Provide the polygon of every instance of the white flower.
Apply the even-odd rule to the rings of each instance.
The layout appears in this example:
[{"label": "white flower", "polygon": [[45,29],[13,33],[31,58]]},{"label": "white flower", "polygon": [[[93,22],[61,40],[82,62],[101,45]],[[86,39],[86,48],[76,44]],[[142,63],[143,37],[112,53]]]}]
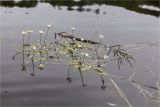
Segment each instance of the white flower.
[{"label": "white flower", "polygon": [[104,59],[106,59],[110,57],[108,55],[104,55]]},{"label": "white flower", "polygon": [[81,55],[84,55],[86,53],[81,53]]},{"label": "white flower", "polygon": [[99,35],[100,38],[104,38],[104,36],[103,35]]},{"label": "white flower", "polygon": [[90,55],[88,53],[84,53],[86,54],[84,55],[88,57]]},{"label": "white flower", "polygon": [[26,35],[28,33],[24,31],[23,30],[21,34],[24,35]]},{"label": "white flower", "polygon": [[47,27],[49,28],[54,27],[52,25],[48,24]]},{"label": "white flower", "polygon": [[73,38],[73,40],[76,40],[76,38]]},{"label": "white flower", "polygon": [[84,41],[84,38],[81,38],[81,41]]},{"label": "white flower", "polygon": [[71,30],[75,30],[75,28],[73,27],[71,27]]},{"label": "white flower", "polygon": [[40,29],[39,33],[42,34],[45,32],[41,30]]},{"label": "white flower", "polygon": [[89,65],[88,68],[92,68],[93,67]]}]

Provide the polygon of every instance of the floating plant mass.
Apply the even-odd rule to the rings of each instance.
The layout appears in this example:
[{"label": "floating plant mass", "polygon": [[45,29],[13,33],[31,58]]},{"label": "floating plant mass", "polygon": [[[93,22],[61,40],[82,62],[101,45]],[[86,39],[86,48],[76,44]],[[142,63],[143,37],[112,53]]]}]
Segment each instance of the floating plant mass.
[{"label": "floating plant mass", "polygon": [[[67,75],[68,73],[66,80],[71,83],[72,79],[70,75],[70,69],[73,68],[77,70],[80,74],[81,79],[82,83],[82,86],[86,86],[83,75],[83,72],[89,71],[96,72],[101,79],[102,84],[101,87],[103,90],[107,88],[106,87],[104,77],[108,78],[113,84],[119,93],[120,95],[126,102],[129,106],[130,107],[132,106],[128,100],[124,93],[114,80],[115,79],[117,79],[125,81],[129,83],[130,83],[137,88],[142,95],[146,98],[152,99],[153,100],[159,102],[159,100],[152,95],[149,91],[142,87],[148,87],[140,84],[134,80],[133,79],[134,74],[127,78],[123,78],[116,75],[113,75],[109,73],[105,70],[106,66],[106,65],[109,61],[110,60],[116,61],[119,69],[120,69],[122,64],[126,61],[132,67],[135,62],[136,62],[133,56],[130,55],[125,48],[121,45],[109,45],[102,42],[102,41],[104,37],[102,34],[97,34],[97,41],[94,41],[79,37],[77,37],[74,33],[76,29],[77,28],[71,27],[71,33],[66,32],[54,33],[54,39],[52,40],[48,40],[48,38],[50,30],[53,26],[49,24],[48,26],[47,24],[47,31],[45,32],[41,30],[39,32],[39,41],[34,43],[30,43],[30,35],[31,35],[33,31],[31,30],[26,31],[22,31],[22,46],[18,49],[15,45],[14,47],[17,52],[12,58],[13,60],[18,55],[22,55],[23,60],[22,65],[22,71],[27,71],[25,59],[30,59],[30,60],[32,64],[32,69],[31,76],[35,76],[36,73],[35,68],[35,63],[38,64],[37,68],[41,70],[47,69],[45,63],[45,62],[50,61],[56,62],[59,63],[67,63],[68,65]],[[154,87],[156,91],[160,94],[160,84],[158,81],[157,83],[157,87]],[[27,40],[24,39],[27,38]]]}]

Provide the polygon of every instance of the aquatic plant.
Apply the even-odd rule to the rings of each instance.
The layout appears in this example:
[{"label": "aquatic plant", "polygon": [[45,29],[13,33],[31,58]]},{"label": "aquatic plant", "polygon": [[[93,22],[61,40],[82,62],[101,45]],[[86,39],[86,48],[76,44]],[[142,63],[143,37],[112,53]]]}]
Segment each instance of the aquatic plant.
[{"label": "aquatic plant", "polygon": [[[46,33],[40,29],[39,34],[39,42],[37,42],[33,43],[29,42],[31,33],[33,32],[32,30],[24,31],[22,33],[22,46],[18,49],[14,44],[14,47],[17,52],[12,58],[14,60],[17,55],[22,55],[23,60],[22,65],[22,71],[26,71],[25,60],[25,58],[31,60],[33,70],[32,71],[31,76],[35,76],[35,63],[39,63],[37,67],[38,69],[42,71],[47,68],[44,66],[46,66],[44,62],[52,61],[56,63],[68,63],[67,77],[66,79],[70,84],[72,80],[70,73],[71,68],[76,70],[79,71],[82,82],[82,86],[87,86],[84,80],[84,74],[82,73],[89,71],[96,72],[101,79],[102,84],[101,87],[104,91],[106,89],[105,78],[109,78],[107,79],[113,84],[115,88],[123,99],[125,100],[129,107],[133,107],[132,106],[123,91],[116,82],[115,80],[117,80],[124,81],[133,85],[138,91],[140,93],[144,96],[146,100],[149,99],[153,101],[155,101],[160,102],[158,98],[154,96],[154,93],[158,93],[160,96],[160,82],[158,78],[158,80],[155,87],[148,85],[142,84],[135,80],[133,78],[136,72],[133,72],[132,76],[126,77],[121,77],[117,75],[114,75],[106,71],[106,65],[110,60],[115,61],[116,61],[119,69],[121,69],[121,65],[125,62],[126,62],[133,68],[136,61],[134,57],[128,52],[132,50],[126,50],[126,47],[132,46],[137,44],[127,45],[129,46],[115,45],[110,45],[103,43],[103,38],[105,37],[97,32],[97,37],[98,35],[97,41],[94,41],[82,38],[75,36],[74,31],[75,33],[75,28],[71,26],[71,34],[66,32],[54,33],[54,40],[47,40],[49,34],[49,30],[54,26],[50,25],[47,25],[47,29]],[[154,90],[152,93],[148,91],[145,87],[147,87]],[[25,42],[25,36],[28,36],[27,42]],[[42,37],[42,36],[44,36],[44,41]],[[142,44],[145,45],[150,45],[148,44]],[[159,45],[157,44],[151,44],[154,45]],[[134,48],[132,49],[136,49],[138,48]],[[46,34],[45,36],[43,35]]]}]

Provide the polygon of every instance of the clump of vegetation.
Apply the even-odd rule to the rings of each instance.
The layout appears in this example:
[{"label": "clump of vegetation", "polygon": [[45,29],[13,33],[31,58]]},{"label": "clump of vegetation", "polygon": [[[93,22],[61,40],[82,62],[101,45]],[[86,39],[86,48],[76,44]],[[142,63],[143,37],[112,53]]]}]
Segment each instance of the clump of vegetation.
[{"label": "clump of vegetation", "polygon": [[[126,61],[133,69],[133,65],[136,61],[132,55],[130,55],[128,51],[121,45],[109,45],[105,44],[102,42],[104,37],[102,34],[97,33],[98,39],[97,37],[97,41],[88,40],[83,38],[76,37],[74,34],[75,30],[72,26],[71,30],[72,30],[71,34],[66,32],[55,33],[54,38],[54,40],[48,40],[49,31],[54,26],[50,25],[47,25],[47,32],[39,31],[39,42],[31,43],[30,40],[30,36],[33,31],[32,30],[24,31],[22,33],[22,45],[19,49],[14,46],[14,47],[17,52],[12,58],[13,60],[18,55],[22,55],[23,60],[22,65],[22,71],[27,71],[26,68],[25,59],[30,59],[32,66],[33,70],[32,71],[31,76],[35,76],[35,63],[39,63],[38,64],[37,68],[43,71],[46,67],[45,62],[51,61],[59,63],[59,62],[68,64],[68,67],[66,80],[70,83],[71,83],[72,79],[70,75],[70,72],[71,68],[77,70],[80,74],[80,75],[82,82],[82,86],[87,86],[84,80],[84,74],[82,73],[89,71],[96,72],[101,79],[101,87],[104,91],[106,89],[105,78],[109,78],[108,79],[114,86],[120,95],[126,102],[129,106],[129,107],[133,107],[132,106],[123,91],[116,82],[115,80],[119,80],[124,81],[131,84],[136,88],[137,88],[139,93],[140,93],[144,96],[146,100],[149,99],[153,101],[160,102],[158,98],[154,96],[155,94],[156,93],[160,95],[160,81],[157,81],[156,85],[155,87],[147,85],[144,85],[139,83],[133,79],[135,72],[130,76],[128,77],[121,77],[117,75],[110,74],[110,73],[106,71],[106,65],[109,61],[110,60],[116,61],[119,69],[120,69],[122,64]],[[145,87],[146,87],[150,88],[155,90],[152,93],[148,91]]]}]

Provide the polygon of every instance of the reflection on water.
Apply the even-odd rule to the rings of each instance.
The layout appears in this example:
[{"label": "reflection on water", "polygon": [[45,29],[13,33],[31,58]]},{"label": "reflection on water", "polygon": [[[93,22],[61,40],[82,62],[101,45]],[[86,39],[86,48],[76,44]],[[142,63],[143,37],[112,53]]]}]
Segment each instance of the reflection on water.
[{"label": "reflection on water", "polygon": [[[130,0],[126,2],[119,0],[121,1],[111,0],[82,0],[78,1],[70,0],[42,0],[39,2],[48,3],[54,7],[58,6],[59,8],[57,9],[61,9],[61,6],[66,6],[67,8],[67,10],[71,11],[76,10],[80,12],[86,11],[88,12],[93,11],[97,14],[101,13],[100,12],[100,9],[98,8],[94,10],[93,10],[89,8],[84,8],[84,6],[89,6],[97,4],[98,5],[109,5],[122,7],[126,9],[140,13],[151,15],[158,17],[159,17],[160,13],[160,11],[156,9],[152,8],[154,9],[146,8],[142,8],[143,5],[153,6],[154,7],[159,8],[159,1],[157,0]],[[14,6],[30,8],[35,7],[37,6],[38,2],[37,0],[23,0],[18,2],[12,1],[0,1],[0,6],[9,7],[14,7]],[[75,6],[79,7],[75,9],[74,8]],[[107,12],[103,12],[104,15]]]}]

